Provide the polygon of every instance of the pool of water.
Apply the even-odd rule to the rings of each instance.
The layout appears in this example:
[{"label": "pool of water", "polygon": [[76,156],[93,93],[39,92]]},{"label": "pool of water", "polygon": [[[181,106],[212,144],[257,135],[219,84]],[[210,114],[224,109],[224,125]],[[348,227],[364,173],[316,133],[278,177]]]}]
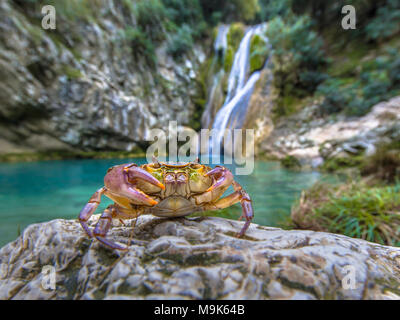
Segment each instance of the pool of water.
[{"label": "pool of water", "polygon": [[[29,224],[46,221],[57,218],[75,218],[93,193],[103,185],[103,177],[109,167],[118,164],[133,162],[141,165],[147,161],[143,158],[135,159],[77,160],[51,161],[27,163],[0,164],[0,247],[15,239],[22,230]],[[322,175],[317,172],[294,172],[282,168],[278,162],[262,161],[256,161],[253,174],[245,176],[237,176],[236,180],[245,188],[252,198],[255,212],[254,222],[264,225],[275,226],[289,215],[291,206],[302,190],[309,187],[320,179],[329,179],[333,177]],[[240,205],[236,205],[225,211],[222,216],[236,218],[240,217]],[[97,212],[98,213],[112,202],[104,196]],[[226,166],[233,170],[233,165]]]}]

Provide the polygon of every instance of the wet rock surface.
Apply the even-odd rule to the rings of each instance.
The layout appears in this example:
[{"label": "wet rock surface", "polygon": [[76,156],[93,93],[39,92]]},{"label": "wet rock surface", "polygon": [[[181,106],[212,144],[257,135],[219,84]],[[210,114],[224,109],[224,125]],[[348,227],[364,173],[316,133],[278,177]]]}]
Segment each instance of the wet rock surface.
[{"label": "wet rock surface", "polygon": [[[234,237],[243,223],[227,219],[198,217],[174,219],[165,219],[142,215],[138,219],[128,252],[118,252],[104,247],[96,241],[87,238],[78,222],[73,220],[55,220],[45,223],[30,225],[17,240],[0,249],[0,299],[400,299],[400,248],[384,246],[340,235],[309,231],[285,230],[252,224],[244,240]],[[110,239],[127,244],[132,234],[133,220],[127,220],[124,227],[117,220],[108,235]],[[42,269],[46,266],[54,267],[56,278],[56,290],[44,289],[48,276]],[[91,217],[90,226],[94,226],[99,216]],[[346,280],[350,275],[354,270],[354,279]]]}]

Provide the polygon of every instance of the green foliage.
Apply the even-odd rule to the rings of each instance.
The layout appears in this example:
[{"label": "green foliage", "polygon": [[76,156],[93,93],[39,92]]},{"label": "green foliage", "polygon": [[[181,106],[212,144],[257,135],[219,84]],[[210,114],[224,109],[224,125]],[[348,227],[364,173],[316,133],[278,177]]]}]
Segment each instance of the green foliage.
[{"label": "green foliage", "polygon": [[80,70],[67,65],[64,65],[62,69],[62,73],[66,75],[67,76],[69,80],[75,80],[79,79],[83,77],[83,75]]},{"label": "green foliage", "polygon": [[193,33],[197,36],[201,35],[205,31],[204,28],[206,27],[202,11],[202,9],[198,0],[162,0],[163,3],[167,11],[169,19],[178,26],[187,25],[194,29]]},{"label": "green foliage", "polygon": [[135,148],[134,150],[130,151],[62,151],[64,150],[56,151],[41,152],[25,153],[9,153],[0,155],[0,162],[24,162],[56,160],[73,159],[122,159],[140,157],[144,157],[146,152],[139,148]]},{"label": "green foliage", "polygon": [[227,45],[232,48],[234,52],[236,52],[244,35],[245,30],[245,26],[241,23],[232,23],[227,34]]},{"label": "green foliage", "polygon": [[275,17],[269,24],[267,32],[272,48],[273,59],[274,84],[279,93],[278,108],[277,113],[284,107],[282,102],[286,96],[303,97],[313,93],[316,88],[326,76],[320,71],[326,62],[324,55],[322,39],[312,29],[312,21],[306,16],[296,18],[284,20],[280,17]]},{"label": "green foliage", "polygon": [[324,96],[321,112],[323,114],[329,114],[344,111],[349,115],[363,115],[369,111],[372,106],[382,101],[390,98],[400,93],[400,60],[396,49],[392,48],[375,58],[362,62],[357,69],[353,67],[351,77],[347,78],[346,72],[330,78],[323,82],[317,89],[318,94]]},{"label": "green foliage", "polygon": [[285,17],[289,15],[290,15],[291,11],[292,0],[259,0],[259,5],[260,9],[258,14],[259,18],[259,20],[263,21],[267,21],[271,20],[277,16]]},{"label": "green foliage", "polygon": [[202,8],[205,19],[212,25],[214,25],[222,21],[225,22],[242,21],[248,23],[252,23],[256,17],[259,12],[260,8],[258,4],[258,0],[199,0],[200,4]]},{"label": "green foliage", "polygon": [[354,156],[350,157],[351,156],[347,157],[336,157],[326,160],[323,164],[321,169],[328,172],[336,172],[343,169],[348,168],[359,167],[362,163],[362,157],[358,156]]},{"label": "green foliage", "polygon": [[228,73],[231,69],[233,64],[234,58],[235,53],[232,47],[230,46],[228,47],[227,47],[224,58],[224,71]]},{"label": "green foliage", "polygon": [[154,41],[158,41],[163,40],[164,37],[163,26],[166,21],[168,17],[167,11],[163,4],[160,0],[138,0],[135,5],[133,10],[135,14],[138,26]]},{"label": "green foliage", "polygon": [[85,21],[89,20],[98,14],[98,8],[102,5],[101,0],[93,0],[89,1],[85,0],[14,0],[14,2],[22,7],[28,6],[29,7],[33,7],[35,11],[40,12],[42,7],[46,5],[51,5],[55,7],[58,17],[65,19],[69,21],[84,20]]},{"label": "green foliage", "polygon": [[191,28],[187,25],[184,25],[178,29],[176,33],[172,36],[168,43],[168,53],[170,53],[174,58],[179,59],[186,53],[191,50],[194,44]]},{"label": "green foliage", "polygon": [[268,57],[269,51],[269,47],[268,47],[266,42],[262,39],[262,37],[258,35],[254,35],[251,40],[250,47],[250,73],[252,73],[257,70],[261,69],[264,65],[265,62]]},{"label": "green foliage", "polygon": [[225,54],[223,58],[223,64],[225,72],[229,72],[233,64],[235,52],[236,52],[244,35],[245,30],[245,26],[241,23],[233,23],[230,27],[227,34],[227,48],[225,52]]},{"label": "green foliage", "polygon": [[290,169],[297,169],[301,168],[301,164],[299,160],[296,157],[288,155],[280,161],[283,167]]},{"label": "green foliage", "polygon": [[370,241],[388,245],[400,246],[400,217],[398,213],[400,206],[400,183],[393,186],[379,186],[371,187],[362,182],[333,186],[323,184],[317,184],[302,194],[300,201],[293,207],[291,216],[295,227],[297,227],[342,234],[352,237],[361,238]]},{"label": "green foliage", "polygon": [[400,4],[398,0],[388,0],[385,6],[378,7],[376,14],[368,23],[365,28],[366,35],[369,40],[381,41],[394,35],[400,33]]},{"label": "green foliage", "polygon": [[156,58],[155,51],[153,43],[146,35],[141,29],[128,26],[127,28],[120,32],[120,37],[125,41],[129,42],[133,55],[137,58],[143,56],[150,67],[155,67],[156,63]]}]

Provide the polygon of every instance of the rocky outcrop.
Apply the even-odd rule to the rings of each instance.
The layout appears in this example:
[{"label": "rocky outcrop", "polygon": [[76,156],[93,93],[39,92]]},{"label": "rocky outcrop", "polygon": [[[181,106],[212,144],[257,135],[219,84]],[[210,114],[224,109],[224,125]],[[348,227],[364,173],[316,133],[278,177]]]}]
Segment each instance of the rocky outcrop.
[{"label": "rocky outcrop", "polygon": [[316,167],[322,164],[324,160],[337,157],[346,157],[361,154],[370,155],[374,153],[378,145],[400,140],[400,97],[396,97],[375,105],[367,115],[357,118],[348,118],[342,115],[335,117],[329,117],[323,118],[316,116],[318,109],[317,105],[308,107],[294,115],[283,119],[276,124],[272,132],[261,144],[260,149],[279,158],[290,155]]},{"label": "rocky outcrop", "polygon": [[67,16],[63,11],[57,11],[56,30],[45,30],[41,27],[42,13],[34,3],[6,0],[0,2],[0,152],[63,150],[132,150],[145,141],[151,128],[167,128],[169,120],[175,120],[181,125],[189,124],[196,105],[191,101],[197,90],[195,78],[198,66],[204,59],[203,50],[198,46],[178,63],[167,52],[166,40],[156,47],[156,64],[153,68],[146,61],[147,54],[137,54],[137,49],[124,34],[125,29],[136,25],[135,18],[124,5],[124,1],[98,1],[89,4],[93,7],[89,14],[75,18]]},{"label": "rocky outcrop", "polygon": [[[128,252],[116,252],[88,239],[77,221],[71,220],[56,220],[27,227],[20,237],[0,250],[0,299],[9,299],[214,299],[400,299],[400,248],[384,246],[340,235],[309,231],[289,231],[252,224],[245,238],[240,240],[234,236],[243,223],[220,218],[193,217],[169,220],[150,216],[141,216],[138,220]],[[132,221],[126,221],[126,227],[116,221],[108,236],[122,243],[128,243],[132,232]],[[49,266],[55,269],[55,291],[48,287],[48,270]],[[98,218],[98,214],[89,221],[92,226]]]}]

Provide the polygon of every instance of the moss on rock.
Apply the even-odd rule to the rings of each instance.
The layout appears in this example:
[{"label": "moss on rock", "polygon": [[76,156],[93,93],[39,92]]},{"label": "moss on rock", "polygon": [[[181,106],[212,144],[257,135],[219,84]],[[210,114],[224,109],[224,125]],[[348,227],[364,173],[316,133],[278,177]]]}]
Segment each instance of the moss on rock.
[{"label": "moss on rock", "polygon": [[287,155],[286,157],[281,160],[281,164],[286,168],[292,169],[296,169],[301,168],[301,164],[299,160],[295,157],[290,155]]},{"label": "moss on rock", "polygon": [[233,64],[234,56],[234,52],[232,48],[233,47],[228,47],[225,54],[224,59],[224,68],[225,72],[229,72],[231,69]]},{"label": "moss on rock", "polygon": [[237,50],[244,35],[245,31],[245,26],[241,23],[233,23],[230,27],[228,32],[227,35],[227,43],[228,47],[232,47],[235,52]]},{"label": "moss on rock", "polygon": [[53,160],[76,159],[103,159],[122,158],[143,157],[145,156],[145,152],[139,149],[130,152],[128,151],[86,151],[88,152],[80,151],[61,151],[39,152],[16,153],[0,154],[0,162],[23,162],[42,161]]},{"label": "moss on rock", "polygon": [[337,157],[331,158],[325,161],[322,166],[321,169],[322,171],[333,172],[339,171],[344,169],[351,168],[359,167],[362,163],[363,159],[362,156],[355,156],[349,157],[351,156],[347,157]]},{"label": "moss on rock", "polygon": [[251,40],[250,47],[250,73],[254,73],[253,72],[262,68],[268,56],[269,52],[267,45],[267,44],[262,38],[260,35],[254,35]]}]

